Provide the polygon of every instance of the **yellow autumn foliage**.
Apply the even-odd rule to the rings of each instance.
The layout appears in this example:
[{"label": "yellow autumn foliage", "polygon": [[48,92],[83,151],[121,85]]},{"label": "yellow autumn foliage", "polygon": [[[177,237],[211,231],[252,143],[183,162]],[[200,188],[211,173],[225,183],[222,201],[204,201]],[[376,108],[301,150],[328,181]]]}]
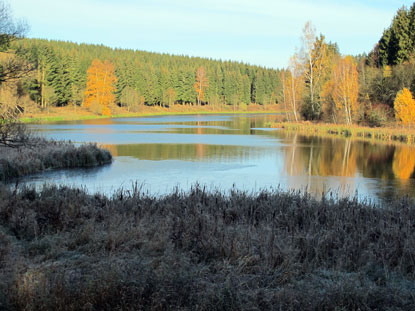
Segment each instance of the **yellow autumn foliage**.
[{"label": "yellow autumn foliage", "polygon": [[396,119],[406,125],[415,123],[415,101],[409,89],[405,88],[403,90],[399,91],[394,102],[394,106],[395,114]]}]

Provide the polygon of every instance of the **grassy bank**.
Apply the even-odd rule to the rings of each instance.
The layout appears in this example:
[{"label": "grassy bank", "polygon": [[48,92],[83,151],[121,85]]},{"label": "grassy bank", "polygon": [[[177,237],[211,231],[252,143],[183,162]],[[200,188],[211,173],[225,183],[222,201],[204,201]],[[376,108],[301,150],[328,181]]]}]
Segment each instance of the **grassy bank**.
[{"label": "grassy bank", "polygon": [[406,200],[399,200],[382,208],[376,208],[350,200],[315,200],[304,193],[263,192],[252,196],[242,192],[220,193],[209,193],[197,186],[189,193],[175,192],[165,197],[157,198],[141,194],[136,187],[128,191],[119,191],[110,198],[98,194],[90,195],[78,189],[47,187],[38,192],[32,189],[17,191],[0,188],[0,309],[5,310],[413,310],[415,306],[415,204]]},{"label": "grassy bank", "polygon": [[92,167],[112,162],[112,157],[109,151],[99,148],[94,144],[88,144],[77,146],[70,142],[47,140],[39,138],[33,138],[30,145],[17,148],[0,147],[0,181],[7,181],[13,178],[17,178],[22,176],[39,172],[43,170],[50,169],[84,167]]},{"label": "grassy bank", "polygon": [[[149,107],[145,106],[136,112],[130,112],[119,107],[113,108],[112,114],[111,118],[128,117],[140,117],[166,115],[201,114],[208,114],[259,113],[273,113],[282,111],[278,105],[269,105],[265,106],[252,104],[244,107],[236,107],[222,106],[217,107],[205,106],[185,106],[177,105],[169,108],[163,107]],[[104,119],[109,117],[94,114],[86,109],[80,108],[75,109],[71,107],[54,107],[42,112],[41,111],[23,114],[20,120],[25,123],[42,123],[62,121],[88,120],[93,119]]]},{"label": "grassy bank", "polygon": [[411,129],[400,127],[385,127],[375,128],[352,125],[318,124],[307,122],[281,122],[270,124],[270,127],[275,128],[282,128],[289,131],[294,131],[311,135],[336,136],[350,137],[391,142],[402,142],[410,144],[415,144],[415,129]]}]

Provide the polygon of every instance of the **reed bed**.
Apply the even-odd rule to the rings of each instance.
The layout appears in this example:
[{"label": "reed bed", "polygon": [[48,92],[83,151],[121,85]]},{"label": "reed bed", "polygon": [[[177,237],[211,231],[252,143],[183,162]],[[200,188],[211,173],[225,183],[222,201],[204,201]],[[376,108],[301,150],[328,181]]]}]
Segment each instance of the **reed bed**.
[{"label": "reed bed", "polygon": [[84,167],[91,167],[111,163],[112,159],[111,153],[104,149],[98,148],[96,144],[85,144],[77,146],[70,142],[66,141],[60,141],[48,140],[40,138],[33,138],[29,144],[25,146],[17,148],[4,147],[0,147],[0,181],[9,181],[12,179],[50,169]]},{"label": "reed bed", "polygon": [[385,127],[375,128],[352,125],[322,124],[320,123],[300,122],[279,122],[270,124],[270,128],[282,128],[289,131],[295,131],[308,134],[338,136],[358,138],[391,142],[401,142],[409,144],[415,144],[415,129],[392,127]]},{"label": "reed bed", "polygon": [[259,193],[207,191],[197,184],[190,192],[175,191],[163,197],[156,197],[141,193],[137,185],[129,190],[120,190],[111,197],[87,194],[84,190],[65,187],[46,186],[42,189],[0,187],[0,310],[415,310],[415,203],[404,198],[381,207],[359,202],[355,199],[337,199],[327,194],[319,201],[304,193],[298,192],[264,191]]}]

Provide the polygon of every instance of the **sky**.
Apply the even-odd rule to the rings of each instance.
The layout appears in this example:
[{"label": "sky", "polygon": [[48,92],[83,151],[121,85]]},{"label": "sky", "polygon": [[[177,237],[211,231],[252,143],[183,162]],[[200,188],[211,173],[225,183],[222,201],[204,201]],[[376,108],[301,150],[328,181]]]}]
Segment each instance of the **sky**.
[{"label": "sky", "polygon": [[124,48],[181,55],[186,55],[237,61],[272,68],[287,67],[290,56],[301,47],[301,36],[304,25],[309,20],[315,26],[317,34],[323,34],[327,40],[338,44],[341,53],[355,55],[370,51],[379,39],[384,29],[388,27],[397,10],[404,5],[410,7],[414,1],[402,0],[356,0],[344,1],[330,0],[147,0],[9,0],[15,18],[25,18],[30,28],[27,37],[100,44],[116,48]]}]

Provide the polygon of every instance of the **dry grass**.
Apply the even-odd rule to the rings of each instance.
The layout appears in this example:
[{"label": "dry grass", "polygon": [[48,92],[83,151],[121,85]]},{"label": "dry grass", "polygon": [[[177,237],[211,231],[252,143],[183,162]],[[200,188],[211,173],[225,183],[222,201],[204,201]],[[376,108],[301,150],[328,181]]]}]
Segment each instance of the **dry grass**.
[{"label": "dry grass", "polygon": [[233,191],[226,195],[219,192],[208,192],[198,185],[188,193],[175,192],[164,197],[158,198],[142,194],[136,186],[131,190],[120,190],[110,198],[98,194],[90,195],[79,189],[47,187],[40,191],[28,188],[10,190],[4,187],[0,189],[0,310],[415,310],[415,204],[405,198],[382,208],[360,203],[355,200],[336,200],[329,197],[318,201],[303,193],[264,192],[253,195]]},{"label": "dry grass", "polygon": [[286,130],[293,131],[315,135],[321,135],[340,136],[382,141],[391,142],[402,142],[410,144],[415,144],[415,129],[410,129],[402,127],[385,127],[375,128],[352,125],[323,124],[319,123],[318,124],[307,122],[281,122],[270,124],[270,127],[275,128],[282,128]]},{"label": "dry grass", "polygon": [[47,140],[39,138],[32,138],[30,145],[17,148],[0,147],[0,181],[7,181],[11,179],[38,172],[47,169],[82,167],[91,167],[111,163],[112,157],[109,151],[99,148],[94,144],[85,144],[80,146],[76,146],[70,142]]},{"label": "dry grass", "polygon": [[[236,106],[238,107],[224,105],[218,106],[176,105],[170,107],[161,107],[157,106],[153,107],[145,106],[140,107],[137,111],[131,112],[119,107],[112,107],[112,117],[135,117],[161,115],[188,114],[209,114],[232,113],[274,113],[282,111],[280,105],[262,105],[250,104],[252,105]],[[21,121],[26,123],[41,122],[52,122],[70,120],[83,120],[103,118],[107,118],[109,117],[97,115],[83,108],[61,107],[52,107],[46,112],[39,111],[35,112],[27,113],[22,116]]]}]

